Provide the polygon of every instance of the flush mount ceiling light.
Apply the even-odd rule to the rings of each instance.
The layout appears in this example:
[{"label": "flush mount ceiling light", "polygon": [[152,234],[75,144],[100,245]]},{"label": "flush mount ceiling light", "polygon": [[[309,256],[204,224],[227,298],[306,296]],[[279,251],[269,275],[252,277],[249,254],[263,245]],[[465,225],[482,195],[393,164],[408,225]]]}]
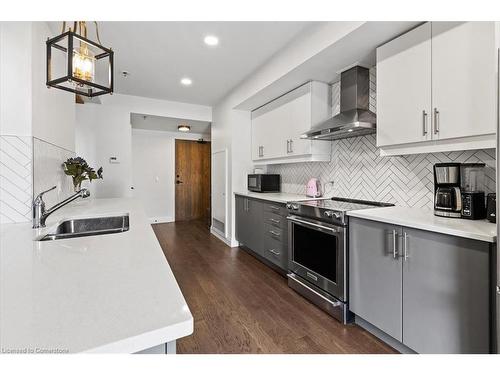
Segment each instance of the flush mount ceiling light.
[{"label": "flush mount ceiling light", "polygon": [[190,86],[192,84],[192,80],[190,78],[186,77],[185,77],[183,78],[182,78],[180,82],[181,82],[182,85],[186,86]]},{"label": "flush mount ceiling light", "polygon": [[93,97],[113,92],[113,52],[111,48],[103,47],[99,37],[98,23],[94,21],[97,42],[87,39],[87,25],[85,21],[78,21],[73,23],[73,27],[66,30],[66,22],[63,22],[61,34],[46,41],[47,60],[46,71],[46,87],[53,87],[87,97]]},{"label": "flush mount ceiling light", "polygon": [[219,38],[213,35],[206,35],[204,39],[204,43],[209,46],[215,46],[219,44]]},{"label": "flush mount ceiling light", "polygon": [[179,125],[178,127],[178,131],[183,132],[189,132],[190,130],[190,126],[188,125]]}]

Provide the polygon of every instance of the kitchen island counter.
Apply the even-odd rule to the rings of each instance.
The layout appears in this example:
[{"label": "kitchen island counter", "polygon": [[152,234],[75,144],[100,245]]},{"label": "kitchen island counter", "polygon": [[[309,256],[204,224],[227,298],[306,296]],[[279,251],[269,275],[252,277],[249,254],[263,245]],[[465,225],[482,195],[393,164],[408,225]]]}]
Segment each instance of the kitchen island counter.
[{"label": "kitchen island counter", "polygon": [[[79,352],[134,353],[188,336],[193,332],[193,318],[169,265],[139,202],[132,199],[92,199],[76,201],[49,216],[46,229],[37,230],[31,229],[31,223],[1,224],[0,229],[0,346],[1,352],[27,352],[72,353]],[[130,230],[120,233],[40,242],[33,239],[54,229],[58,222],[64,219],[122,215],[128,213],[130,217]]]}]

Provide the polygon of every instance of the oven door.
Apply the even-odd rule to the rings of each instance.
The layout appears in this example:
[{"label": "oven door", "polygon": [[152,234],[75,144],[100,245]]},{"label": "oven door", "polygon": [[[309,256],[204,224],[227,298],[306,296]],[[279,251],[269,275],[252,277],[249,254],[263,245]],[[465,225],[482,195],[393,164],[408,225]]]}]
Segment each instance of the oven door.
[{"label": "oven door", "polygon": [[344,227],[295,216],[288,216],[289,236],[289,270],[299,276],[340,300],[345,302],[347,298],[345,277],[346,275],[346,228]]}]

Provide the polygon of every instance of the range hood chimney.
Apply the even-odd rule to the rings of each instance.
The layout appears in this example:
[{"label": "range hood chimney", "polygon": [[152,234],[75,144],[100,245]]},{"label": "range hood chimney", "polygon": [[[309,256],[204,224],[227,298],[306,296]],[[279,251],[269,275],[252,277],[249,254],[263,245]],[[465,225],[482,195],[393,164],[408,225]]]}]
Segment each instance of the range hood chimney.
[{"label": "range hood chimney", "polygon": [[360,66],[356,66],[341,73],[340,90],[340,113],[318,124],[314,125],[312,129],[300,137],[304,139],[323,140],[333,140],[371,134],[376,132],[376,115],[369,110],[369,69]]}]

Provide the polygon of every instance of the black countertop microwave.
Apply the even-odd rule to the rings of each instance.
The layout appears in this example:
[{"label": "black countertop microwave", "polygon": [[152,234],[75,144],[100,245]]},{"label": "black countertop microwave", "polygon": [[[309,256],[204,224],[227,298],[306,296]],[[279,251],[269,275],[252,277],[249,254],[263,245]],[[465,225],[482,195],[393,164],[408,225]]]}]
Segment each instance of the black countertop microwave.
[{"label": "black countertop microwave", "polygon": [[248,190],[255,192],[280,192],[280,184],[281,180],[279,174],[248,174]]}]

